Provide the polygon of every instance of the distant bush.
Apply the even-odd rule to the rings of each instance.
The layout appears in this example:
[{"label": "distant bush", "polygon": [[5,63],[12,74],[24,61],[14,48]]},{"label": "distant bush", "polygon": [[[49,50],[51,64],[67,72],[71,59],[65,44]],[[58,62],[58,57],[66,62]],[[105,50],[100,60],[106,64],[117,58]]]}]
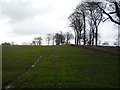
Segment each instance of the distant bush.
[{"label": "distant bush", "polygon": [[6,43],[2,43],[2,45],[12,45],[8,42],[4,42]]},{"label": "distant bush", "polygon": [[101,44],[104,45],[108,46],[110,44],[108,43],[110,42],[106,41],[103,43]]}]

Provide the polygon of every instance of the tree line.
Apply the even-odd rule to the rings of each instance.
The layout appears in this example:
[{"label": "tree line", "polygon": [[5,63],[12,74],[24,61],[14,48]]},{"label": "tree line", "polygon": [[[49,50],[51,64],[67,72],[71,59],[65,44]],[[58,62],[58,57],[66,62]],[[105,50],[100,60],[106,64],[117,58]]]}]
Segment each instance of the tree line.
[{"label": "tree line", "polygon": [[[70,40],[74,38],[73,34],[69,32],[67,32],[64,34],[61,30],[60,32],[53,34],[48,33],[46,36],[46,40],[48,45],[50,45],[51,42],[51,45],[57,45],[70,44]],[[34,45],[41,45],[42,44],[42,40],[43,40],[41,36],[35,38],[34,39],[31,44]]]},{"label": "tree line", "polygon": [[[83,45],[95,45],[97,46],[98,44],[99,30],[98,28],[101,22],[105,22],[105,21],[109,20],[114,23],[118,25],[119,27],[120,23],[120,2],[119,0],[115,2],[111,2],[108,0],[101,0],[104,2],[95,2],[91,0],[92,1],[86,2],[85,1],[80,3],[81,4],[78,4],[74,11],[68,18],[70,22],[70,25],[69,26],[73,28],[75,35],[75,45],[81,45],[83,41]],[[120,44],[120,39],[119,37],[120,35],[118,35],[118,41]],[[118,29],[119,31],[119,28]]]},{"label": "tree line", "polygon": [[[60,32],[53,34],[48,33],[45,38],[44,38],[48,45],[59,45],[70,44],[72,39],[74,39],[74,37],[72,33],[68,32],[64,33],[61,31]],[[39,37],[35,37],[30,43],[23,42],[22,45],[36,45],[40,46],[41,45],[43,41],[43,37],[41,36],[37,36]],[[5,42],[1,44],[4,45],[18,45],[13,42]]]},{"label": "tree line", "polygon": [[[73,37],[72,33],[68,32],[64,33],[60,31],[60,32],[53,34],[48,33],[46,36],[46,40],[48,45],[57,45],[70,44],[70,40],[73,39],[75,39],[75,45],[98,45],[99,38],[100,36],[99,32],[99,28],[98,28],[101,22],[103,22],[103,23],[109,20],[110,21],[119,26],[120,28],[120,1],[118,0],[114,0],[114,2],[113,2],[109,0],[101,0],[103,2],[99,2],[100,0],[97,2],[97,0],[95,0],[95,3],[93,0],[89,0],[89,2],[86,2],[85,0],[83,1],[77,5],[78,6],[74,9],[73,13],[70,14],[68,18],[70,24],[69,25],[74,31],[75,35]],[[40,35],[39,37],[35,37],[33,41],[29,44],[32,45],[41,45],[42,43],[43,38]],[[114,44],[119,46],[120,44],[120,31],[118,27],[118,33],[116,41]],[[3,45],[10,45],[10,43],[6,42],[4,43],[1,44]],[[104,42],[104,44],[108,44],[108,42]],[[14,43],[13,41],[11,45],[15,44]],[[26,45],[25,41],[23,44]]]}]

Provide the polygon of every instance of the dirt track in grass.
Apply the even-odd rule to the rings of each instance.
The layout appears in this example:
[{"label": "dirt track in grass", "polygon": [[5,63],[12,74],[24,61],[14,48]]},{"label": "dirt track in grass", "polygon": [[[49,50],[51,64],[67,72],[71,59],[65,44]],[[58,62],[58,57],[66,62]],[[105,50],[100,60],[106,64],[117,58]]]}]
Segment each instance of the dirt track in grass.
[{"label": "dirt track in grass", "polygon": [[[34,51],[38,50],[39,51],[40,50],[44,54],[41,59],[41,60],[34,68],[30,73],[26,74],[24,78],[19,79],[16,88],[115,88],[119,87],[119,74],[118,72],[119,68],[119,63],[118,56],[109,54],[109,53],[98,51],[80,47],[74,47],[66,45],[63,45],[59,46],[55,46],[37,47],[36,50],[34,48],[30,51],[28,52],[30,53]],[[4,62],[9,63],[10,63],[9,70],[13,70],[12,69],[15,64],[13,63],[18,63],[25,64],[21,60],[23,58],[23,61],[24,59],[22,56],[20,60],[19,57],[16,57],[15,60],[18,58],[17,61],[18,62],[12,62],[15,59],[13,58],[9,56],[10,57],[6,59],[5,57]],[[4,73],[5,77],[8,70],[9,69],[4,69],[6,73]],[[20,51],[16,49],[15,51],[21,54],[23,53],[18,52]],[[15,68],[16,72],[19,70],[19,65],[18,68]],[[8,61],[10,58],[11,63]],[[8,66],[7,66],[3,68],[8,68]],[[10,76],[9,78],[12,80],[13,80]],[[30,65],[26,64],[28,68],[28,66]],[[35,46],[31,46],[31,48],[33,47]],[[8,48],[12,48],[14,47],[10,47]],[[10,74],[11,76],[14,74]],[[9,55],[8,53],[6,56]],[[28,53],[27,51],[26,55]],[[37,53],[32,53],[35,54]]]}]

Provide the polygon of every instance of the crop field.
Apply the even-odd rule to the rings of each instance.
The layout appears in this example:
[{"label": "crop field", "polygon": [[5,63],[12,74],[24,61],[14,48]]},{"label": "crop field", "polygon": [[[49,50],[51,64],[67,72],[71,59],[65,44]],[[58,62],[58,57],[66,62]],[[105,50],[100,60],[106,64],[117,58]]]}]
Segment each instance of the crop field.
[{"label": "crop field", "polygon": [[2,79],[3,83],[3,86],[7,84],[13,80],[19,75],[26,71],[27,68],[30,67],[30,66],[37,58],[41,53],[43,50],[44,49],[39,47],[35,46],[37,47],[22,46],[3,46],[2,49],[2,57],[3,55],[2,60],[2,75],[3,81]]},{"label": "crop field", "polygon": [[[119,77],[120,79],[119,70],[119,64],[120,66],[119,56],[105,52],[94,50],[89,49],[81,47],[70,46],[66,45],[62,45],[58,46],[3,46],[2,49],[2,73],[3,77],[2,81],[3,87],[7,85],[11,82],[15,80],[19,75],[23,73],[35,62],[38,57],[38,56],[42,56],[39,61],[32,70],[32,71],[27,74],[22,78],[18,79],[16,84],[15,84],[14,88],[119,88]],[[116,49],[117,48],[113,48],[109,51],[115,51]]]}]

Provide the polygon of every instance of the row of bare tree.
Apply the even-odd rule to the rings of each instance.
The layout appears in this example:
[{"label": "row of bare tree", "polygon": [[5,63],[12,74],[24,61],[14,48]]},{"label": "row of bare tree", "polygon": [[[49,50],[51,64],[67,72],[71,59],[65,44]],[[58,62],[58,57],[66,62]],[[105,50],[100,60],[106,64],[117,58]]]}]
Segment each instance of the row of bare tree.
[{"label": "row of bare tree", "polygon": [[48,43],[48,45],[49,45],[51,41],[53,46],[56,42],[56,46],[57,45],[70,44],[70,40],[74,38],[72,34],[73,33],[67,32],[64,34],[61,30],[59,33],[51,34],[49,34],[51,33],[47,34],[46,39]]},{"label": "row of bare tree", "polygon": [[[70,40],[74,38],[73,34],[69,32],[66,32],[65,34],[61,31],[58,33],[52,34],[48,33],[46,36],[46,40],[49,46],[51,42],[51,46],[52,45],[56,44],[57,45],[70,44]],[[32,40],[32,45],[41,45],[42,44],[42,40],[43,40],[41,36],[34,38],[33,42]]]},{"label": "row of bare tree", "polygon": [[35,40],[32,41],[32,45],[41,45],[42,43],[42,37],[40,36],[33,39]]},{"label": "row of bare tree", "polygon": [[[115,2],[111,2],[108,0],[101,0],[104,2],[96,2],[92,1],[86,2],[82,2],[79,4],[77,6],[74,11],[68,18],[70,22],[70,27],[72,27],[75,33],[75,44],[77,45],[81,45],[82,41],[84,45],[96,45],[97,47],[98,43],[98,34],[99,36],[98,30],[99,32],[98,28],[101,22],[106,22],[104,21],[109,20],[111,21],[119,26],[120,24],[120,1],[118,0]],[[120,39],[119,37],[120,35],[118,35],[118,39]],[[119,28],[118,29],[119,31]]]}]

